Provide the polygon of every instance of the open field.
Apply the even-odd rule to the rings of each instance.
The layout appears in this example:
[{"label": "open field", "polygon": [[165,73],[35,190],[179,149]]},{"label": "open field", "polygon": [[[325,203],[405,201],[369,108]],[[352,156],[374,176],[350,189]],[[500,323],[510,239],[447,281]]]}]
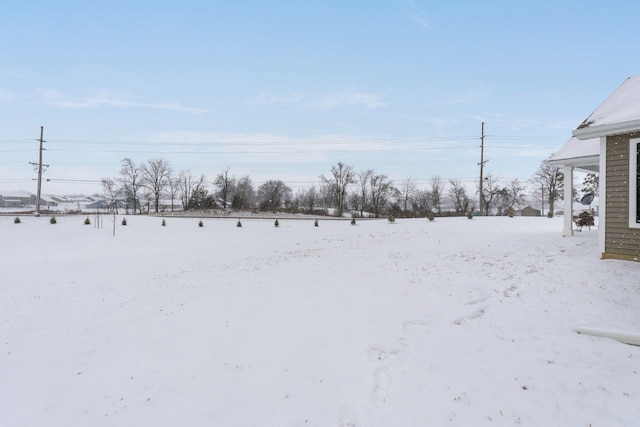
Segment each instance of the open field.
[{"label": "open field", "polygon": [[636,426],[640,417],[640,348],[576,333],[577,327],[586,326],[640,332],[640,263],[599,260],[596,229],[561,238],[562,218],[455,218],[360,222],[354,227],[346,221],[281,221],[277,229],[271,220],[242,219],[242,228],[236,227],[237,219],[205,219],[202,229],[191,218],[167,218],[166,228],[157,217],[128,216],[126,228],[117,221],[115,237],[108,216],[100,229],[83,223],[85,216],[60,217],[54,226],[45,218],[23,217],[19,225],[10,216],[0,218],[0,426],[427,426],[486,426],[505,425]]}]

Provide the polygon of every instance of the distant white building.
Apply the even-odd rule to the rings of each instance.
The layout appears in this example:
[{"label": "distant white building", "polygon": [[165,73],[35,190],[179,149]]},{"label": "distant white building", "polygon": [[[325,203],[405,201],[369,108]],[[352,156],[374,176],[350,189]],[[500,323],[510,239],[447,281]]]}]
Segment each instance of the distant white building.
[{"label": "distant white building", "polygon": [[36,197],[26,192],[8,192],[0,194],[0,207],[8,208],[15,207],[25,207],[33,204]]}]

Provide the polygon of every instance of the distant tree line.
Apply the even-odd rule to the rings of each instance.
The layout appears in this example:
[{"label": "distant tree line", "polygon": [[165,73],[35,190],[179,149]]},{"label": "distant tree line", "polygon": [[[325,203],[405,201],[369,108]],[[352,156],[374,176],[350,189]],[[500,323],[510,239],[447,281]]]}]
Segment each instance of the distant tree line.
[{"label": "distant tree line", "polygon": [[[422,187],[411,177],[397,183],[371,169],[356,171],[353,166],[340,162],[332,166],[328,174],[319,176],[318,184],[295,192],[281,180],[267,180],[256,188],[250,176],[235,177],[228,167],[221,171],[209,182],[204,174],[196,175],[189,170],[174,171],[166,159],[156,158],[138,164],[128,157],[121,161],[120,172],[116,177],[103,179],[104,194],[113,201],[113,206],[132,214],[177,209],[188,211],[218,209],[249,210],[267,212],[285,211],[342,216],[379,217],[390,215],[397,217],[423,217],[431,214],[441,216],[465,215],[478,209],[477,203],[479,184],[472,195],[460,180],[451,179],[446,181],[435,175]],[[526,194],[527,187],[517,179],[504,180],[489,173],[485,176],[483,184],[483,212],[488,215],[507,215],[520,208],[531,198],[547,204],[550,212],[554,212],[554,202],[563,197],[563,176],[561,170],[542,162],[540,168],[529,180],[531,194]],[[583,185],[583,191],[591,191],[597,187],[597,175],[589,174]]]}]

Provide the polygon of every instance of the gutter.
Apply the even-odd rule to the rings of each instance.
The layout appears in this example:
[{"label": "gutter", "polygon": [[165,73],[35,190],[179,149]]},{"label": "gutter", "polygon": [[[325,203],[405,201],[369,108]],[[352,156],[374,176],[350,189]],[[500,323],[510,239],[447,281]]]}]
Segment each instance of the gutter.
[{"label": "gutter", "polygon": [[582,140],[587,139],[605,136],[610,136],[635,132],[640,131],[640,120],[634,120],[630,121],[622,122],[619,123],[591,126],[587,124],[583,127],[579,127],[572,132],[572,135]]}]

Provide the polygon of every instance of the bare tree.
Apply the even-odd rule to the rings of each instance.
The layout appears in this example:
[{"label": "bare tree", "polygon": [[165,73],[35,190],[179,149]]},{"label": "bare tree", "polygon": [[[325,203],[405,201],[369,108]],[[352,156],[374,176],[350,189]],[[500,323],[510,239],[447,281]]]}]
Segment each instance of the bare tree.
[{"label": "bare tree", "polygon": [[368,169],[358,173],[359,195],[358,199],[360,208],[360,216],[363,217],[366,204],[369,199],[369,192],[370,180],[374,173],[374,170]]},{"label": "bare tree", "polygon": [[174,176],[172,172],[168,180],[168,182],[169,196],[171,200],[171,210],[173,213],[174,209],[174,201],[176,198],[180,189],[180,183],[178,177]]},{"label": "bare tree", "polygon": [[413,210],[421,214],[426,214],[431,208],[431,198],[432,200],[431,193],[427,190],[416,190],[413,203]]},{"label": "bare tree", "polygon": [[549,205],[549,211],[550,215],[553,215],[555,201],[563,197],[564,180],[564,176],[560,168],[552,166],[545,162],[542,162],[539,168],[534,175],[530,178],[530,182],[542,190],[542,196],[547,198]]},{"label": "bare tree", "polygon": [[178,183],[181,200],[182,205],[184,210],[187,210],[191,204],[191,199],[194,189],[199,188],[203,188],[205,180],[205,175],[201,174],[199,178],[194,177],[190,170],[183,170],[179,172],[178,179]]},{"label": "bare tree", "polygon": [[269,180],[258,187],[258,197],[261,210],[270,210],[274,211],[282,207],[285,203],[285,201],[290,199],[293,191],[280,180]]},{"label": "bare tree", "polygon": [[236,179],[229,174],[230,168],[228,167],[217,175],[213,183],[218,189],[218,195],[222,200],[223,208],[227,209],[227,202],[228,198],[232,198],[231,194],[234,188]]},{"label": "bare tree", "polygon": [[375,175],[370,178],[370,185],[371,205],[373,213],[377,218],[384,212],[390,196],[392,194],[393,188],[392,182],[388,180],[386,175]]},{"label": "bare tree", "polygon": [[321,179],[326,185],[329,190],[334,202],[335,202],[337,211],[337,216],[341,217],[346,207],[345,205],[347,193],[349,185],[355,183],[355,173],[352,166],[346,165],[341,162],[339,162],[331,168],[332,177],[326,178],[321,174]]},{"label": "bare tree", "polygon": [[500,190],[501,182],[499,178],[495,177],[491,174],[489,174],[484,177],[483,192],[483,200],[484,204],[483,208],[485,215],[489,215],[494,207],[496,201],[499,196]]},{"label": "bare tree", "polygon": [[244,209],[248,207],[253,203],[256,196],[255,193],[251,178],[247,175],[241,178],[236,182],[232,204],[233,209]]},{"label": "bare tree", "polygon": [[155,213],[159,212],[160,197],[168,183],[169,178],[171,175],[171,168],[168,162],[162,158],[148,160],[146,164],[143,163],[140,167],[142,174],[142,180],[143,186],[149,190],[154,198],[155,206]]},{"label": "bare tree", "polygon": [[118,188],[114,180],[110,178],[102,178],[102,185],[105,193],[105,197],[107,200],[109,212],[113,223],[113,237],[116,233],[116,220],[118,212],[117,200]]},{"label": "bare tree", "polygon": [[309,214],[313,213],[316,207],[319,200],[319,195],[318,191],[314,185],[308,189],[299,189],[295,198],[295,204],[299,207],[304,208]]},{"label": "bare tree", "polygon": [[459,180],[449,180],[450,185],[448,190],[448,194],[449,198],[453,204],[456,213],[460,215],[465,214],[469,210],[470,200],[466,192],[465,188]]},{"label": "bare tree", "polygon": [[524,185],[516,178],[513,178],[503,190],[503,196],[504,200],[503,209],[503,213],[507,214],[514,209],[515,206],[522,203],[524,199],[524,195],[525,189]]},{"label": "bare tree", "polygon": [[441,205],[444,192],[445,185],[440,176],[436,175],[431,178],[431,191],[430,189],[432,207],[439,213],[441,213]]},{"label": "bare tree", "polygon": [[121,160],[121,165],[120,176],[118,180],[122,193],[127,198],[125,210],[128,214],[129,201],[132,201],[133,205],[133,212],[134,216],[139,206],[139,197],[138,195],[140,190],[143,185],[140,168],[129,158],[125,158]]},{"label": "bare tree", "polygon": [[347,197],[347,201],[349,206],[350,206],[354,216],[358,216],[363,217],[364,206],[365,204],[360,195],[358,191],[351,191]]},{"label": "bare tree", "polygon": [[319,199],[323,210],[325,210],[325,211],[330,207],[332,198],[331,193],[329,186],[324,183],[321,183],[319,191]]},{"label": "bare tree", "polygon": [[417,183],[410,177],[403,180],[400,184],[398,189],[404,212],[406,213],[410,205],[409,203],[413,197],[417,188]]}]

